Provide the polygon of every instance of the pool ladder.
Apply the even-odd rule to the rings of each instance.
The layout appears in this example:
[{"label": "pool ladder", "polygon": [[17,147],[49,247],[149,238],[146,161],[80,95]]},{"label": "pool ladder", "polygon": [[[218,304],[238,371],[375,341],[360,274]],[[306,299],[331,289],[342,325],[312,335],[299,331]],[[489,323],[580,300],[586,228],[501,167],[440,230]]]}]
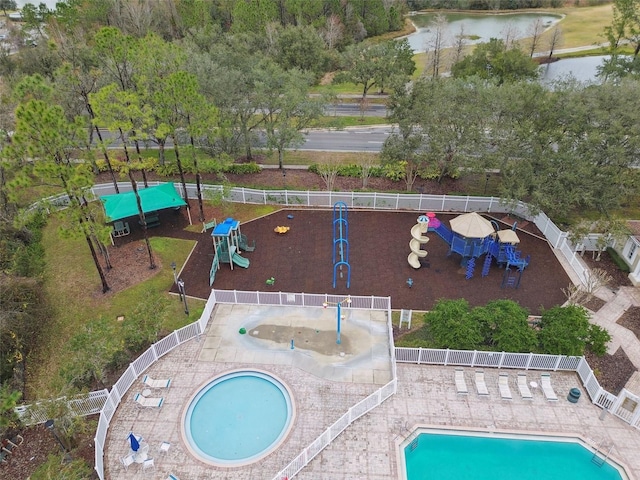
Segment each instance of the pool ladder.
[{"label": "pool ladder", "polygon": [[419,436],[417,433],[414,438],[410,441],[409,445],[410,451],[414,451],[418,446],[419,442]]},{"label": "pool ladder", "polygon": [[595,450],[592,457],[593,463],[600,467],[607,461],[614,446],[613,443],[608,445],[603,441],[595,447]]}]

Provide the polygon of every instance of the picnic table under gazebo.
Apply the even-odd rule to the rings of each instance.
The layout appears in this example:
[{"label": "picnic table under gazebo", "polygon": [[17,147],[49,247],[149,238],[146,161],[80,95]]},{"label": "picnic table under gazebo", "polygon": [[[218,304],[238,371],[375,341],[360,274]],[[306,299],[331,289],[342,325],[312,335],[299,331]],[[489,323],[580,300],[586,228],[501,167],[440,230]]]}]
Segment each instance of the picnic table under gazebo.
[{"label": "picnic table under gazebo", "polygon": [[[153,187],[144,188],[138,190],[138,194],[148,227],[159,225],[159,218],[157,212],[166,209],[176,209],[187,205],[176,189],[174,183],[170,182]],[[132,191],[122,193],[100,196],[108,222],[114,222],[114,232],[115,236],[122,236],[122,232],[129,232],[129,226],[127,222],[123,222],[124,219],[131,217],[138,216],[139,214],[135,193]]]}]

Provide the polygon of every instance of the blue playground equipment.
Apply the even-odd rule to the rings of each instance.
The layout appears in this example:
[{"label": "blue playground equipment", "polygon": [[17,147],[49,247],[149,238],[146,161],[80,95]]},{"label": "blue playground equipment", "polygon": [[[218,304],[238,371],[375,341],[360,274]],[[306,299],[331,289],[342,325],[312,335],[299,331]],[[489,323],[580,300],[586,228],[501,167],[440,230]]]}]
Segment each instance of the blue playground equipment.
[{"label": "blue playground equipment", "polygon": [[240,232],[240,222],[232,218],[227,218],[224,222],[217,224],[214,228],[211,234],[213,240],[214,252],[214,257],[210,273],[210,287],[215,279],[215,273],[220,267],[220,263],[229,263],[232,270],[234,265],[244,268],[248,268],[250,264],[250,260],[238,254],[240,250],[249,251],[255,251],[255,240],[252,246],[248,244],[247,237]]},{"label": "blue playground equipment", "polygon": [[347,269],[347,276],[346,287],[350,288],[350,279],[351,273],[349,261],[349,254],[347,205],[343,202],[335,202],[333,209],[333,288],[336,288],[337,277],[339,272],[340,278],[343,278],[343,268]]},{"label": "blue playground equipment", "polygon": [[[465,278],[470,280],[473,276],[476,265],[475,259],[481,256],[486,255],[482,265],[481,277],[488,276],[491,265],[494,259],[499,266],[506,266],[501,288],[509,287],[518,288],[524,269],[530,264],[530,254],[523,258],[521,252],[515,249],[514,245],[510,243],[500,242],[496,234],[482,238],[465,238],[453,232],[431,213],[427,213],[430,219],[428,231],[435,233],[450,246],[447,256],[456,253],[463,257],[462,264],[465,268]],[[497,233],[499,228],[497,223],[493,222]],[[515,223],[512,229],[515,230]]]}]

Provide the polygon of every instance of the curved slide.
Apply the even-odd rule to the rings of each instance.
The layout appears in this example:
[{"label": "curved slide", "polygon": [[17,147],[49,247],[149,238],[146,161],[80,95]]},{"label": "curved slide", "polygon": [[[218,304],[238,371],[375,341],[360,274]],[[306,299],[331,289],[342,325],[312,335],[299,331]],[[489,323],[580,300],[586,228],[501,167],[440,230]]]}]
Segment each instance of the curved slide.
[{"label": "curved slide", "polygon": [[234,264],[240,267],[244,268],[248,268],[250,264],[250,260],[244,257],[243,257],[237,253],[232,254],[232,260]]},{"label": "curved slide", "polygon": [[422,250],[421,246],[429,242],[429,238],[423,235],[428,229],[428,222],[419,222],[411,228],[411,232],[412,238],[409,243],[410,252],[407,258],[409,265],[415,269],[421,268],[420,258],[425,258],[428,252],[426,250]]}]

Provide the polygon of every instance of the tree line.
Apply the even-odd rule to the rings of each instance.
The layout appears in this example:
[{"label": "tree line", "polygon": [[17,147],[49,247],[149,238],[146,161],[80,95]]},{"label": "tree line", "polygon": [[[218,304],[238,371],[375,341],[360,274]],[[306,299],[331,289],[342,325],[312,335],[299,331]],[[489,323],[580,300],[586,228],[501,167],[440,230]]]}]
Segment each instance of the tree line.
[{"label": "tree line", "polygon": [[606,345],[610,338],[609,333],[604,329],[589,322],[589,314],[583,307],[573,304],[563,307],[554,307],[543,312],[540,318],[532,321],[527,310],[511,300],[495,300],[484,305],[471,308],[465,299],[438,301],[432,310],[424,315],[424,325],[416,331],[405,335],[400,342],[401,346],[445,349],[480,350],[525,353],[533,352],[557,355],[583,356],[587,350],[599,356],[606,354]]}]

